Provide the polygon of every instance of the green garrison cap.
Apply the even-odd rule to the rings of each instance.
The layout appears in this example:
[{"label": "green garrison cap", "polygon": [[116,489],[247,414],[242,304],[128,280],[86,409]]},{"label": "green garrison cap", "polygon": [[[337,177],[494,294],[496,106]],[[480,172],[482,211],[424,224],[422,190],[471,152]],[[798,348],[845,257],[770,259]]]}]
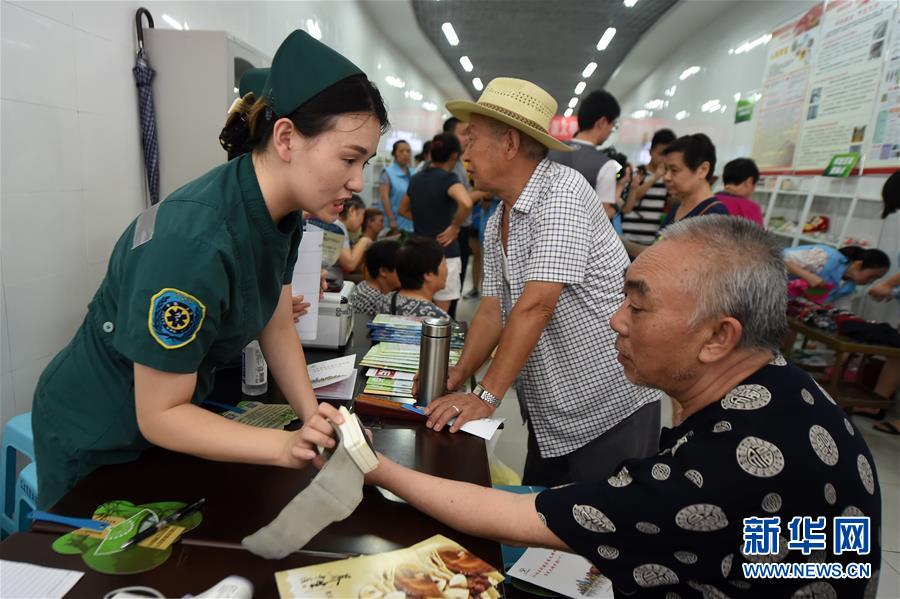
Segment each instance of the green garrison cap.
[{"label": "green garrison cap", "polygon": [[358,67],[336,51],[315,39],[303,30],[295,30],[286,38],[275,54],[263,94],[268,105],[279,118],[289,115],[319,93],[338,82],[349,77],[364,74]]},{"label": "green garrison cap", "polygon": [[242,74],[239,85],[239,93],[240,97],[244,97],[248,93],[252,92],[256,98],[260,98],[270,72],[270,68],[252,68],[247,70]]}]

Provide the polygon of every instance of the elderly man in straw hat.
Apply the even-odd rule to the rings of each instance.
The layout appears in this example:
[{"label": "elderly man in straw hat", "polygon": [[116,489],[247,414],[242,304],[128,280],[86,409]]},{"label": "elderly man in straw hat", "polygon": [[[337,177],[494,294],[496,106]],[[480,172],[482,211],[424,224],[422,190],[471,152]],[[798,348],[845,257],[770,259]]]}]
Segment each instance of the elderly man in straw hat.
[{"label": "elderly man in straw hat", "polygon": [[429,427],[439,431],[454,417],[450,430],[454,433],[467,421],[492,415],[508,389],[516,382],[521,407],[527,412],[530,433],[524,483],[549,487],[577,480],[605,479],[622,459],[652,454],[659,428],[658,392],[630,384],[617,361],[609,319],[622,298],[621,275],[630,262],[591,186],[577,171],[546,159],[547,149],[572,150],[546,133],[558,105],[543,89],[527,81],[498,77],[487,86],[477,103],[456,100],[447,104],[448,111],[469,124],[465,160],[478,188],[501,198],[503,204],[487,224],[482,298],[461,358],[449,374],[448,389],[455,390],[484,364],[496,348],[494,359],[482,382],[470,393],[451,393],[432,402],[427,409]]},{"label": "elderly man in straw hat", "polygon": [[[520,495],[426,475],[398,465],[382,457],[367,481],[392,491],[420,510],[461,531],[519,545],[549,547],[579,553],[611,580],[616,596],[665,597],[765,597],[839,599],[875,597],[880,559],[881,498],[873,458],[860,432],[814,380],[776,353],[785,329],[785,268],[778,243],[752,222],[720,215],[684,220],[667,228],[662,240],[642,253],[625,274],[625,300],[611,320],[621,361],[629,380],[666,391],[684,409],[684,423],[659,435],[658,455],[624,461],[608,479],[565,486],[532,495]],[[764,569],[785,568],[780,579]]]}]

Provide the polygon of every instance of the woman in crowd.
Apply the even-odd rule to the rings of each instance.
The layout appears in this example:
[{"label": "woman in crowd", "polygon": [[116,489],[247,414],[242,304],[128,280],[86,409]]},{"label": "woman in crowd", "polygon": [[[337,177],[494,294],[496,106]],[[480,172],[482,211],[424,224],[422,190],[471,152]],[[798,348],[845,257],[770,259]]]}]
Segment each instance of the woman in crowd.
[{"label": "woman in crowd", "polygon": [[415,172],[419,172],[427,168],[431,161],[431,146],[432,142],[429,140],[423,144],[421,153],[417,154],[415,157]]},{"label": "woman in crowd", "polygon": [[[363,167],[374,154],[388,117],[380,94],[360,69],[338,53],[299,30],[290,34],[275,54],[264,94],[251,106],[241,105],[240,134],[230,140],[239,156],[188,183],[138,217],[123,233],[113,250],[105,276],[74,339],[50,362],[37,383],[32,414],[41,508],[52,505],[81,478],[102,465],[133,461],[151,444],[208,459],[303,468],[318,455],[317,446],[334,447],[329,419],[341,421],[338,413],[326,404],[319,406],[311,386],[300,341],[291,317],[291,279],[302,233],[301,209],[325,221],[334,221],[350,195],[363,189]],[[197,406],[211,391],[215,368],[231,361],[252,340],[257,338],[278,385],[305,425],[297,432],[258,428],[226,419]]]},{"label": "woman in crowd", "polygon": [[409,143],[403,140],[399,140],[393,144],[392,151],[393,162],[385,168],[380,178],[379,195],[382,209],[387,219],[391,235],[402,231],[410,234],[413,230],[412,222],[398,214],[398,209],[401,201],[407,191],[411,177],[410,163],[411,159],[411,149]]},{"label": "woman in crowd", "polygon": [[431,151],[432,161],[427,169],[413,176],[406,194],[399,207],[399,213],[412,221],[415,234],[437,240],[443,246],[448,268],[447,286],[435,295],[434,301],[442,310],[447,311],[452,301],[460,298],[462,261],[459,237],[460,229],[472,209],[472,201],[467,191],[453,171],[461,153],[460,143],[456,136],[450,133],[440,133],[433,138]]},{"label": "woman in crowd", "polygon": [[890,268],[890,259],[883,251],[876,249],[866,249],[856,246],[846,246],[839,250],[824,244],[789,247],[783,252],[790,279],[803,279],[812,288],[824,288],[828,290],[826,301],[830,303],[855,291],[857,285],[867,285],[884,276]]},{"label": "woman in crowd", "polygon": [[352,242],[352,237],[360,234],[362,230],[366,211],[365,204],[358,195],[354,195],[345,202],[341,213],[335,224],[342,230],[344,237],[343,247],[338,260],[341,269],[346,273],[356,272],[361,266],[367,250],[374,241],[374,238],[364,235],[360,235],[356,242]]},{"label": "woman in crowd", "polygon": [[727,208],[713,196],[711,189],[716,162],[715,146],[706,134],[699,133],[681,137],[667,146],[663,152],[666,169],[663,179],[669,193],[680,203],[667,214],[660,227],[660,233],[672,223],[688,218],[710,214],[728,214]]},{"label": "woman in crowd", "polygon": [[399,242],[392,240],[383,240],[373,243],[365,253],[365,279],[355,286],[349,298],[351,306],[356,312],[363,313],[373,316],[377,313],[387,294],[398,289],[400,285],[396,268],[396,254],[400,247]]},{"label": "woman in crowd", "polygon": [[378,239],[384,227],[384,216],[382,212],[376,208],[366,208],[362,226],[362,236],[368,237],[374,241]]},{"label": "woman in crowd", "polygon": [[401,288],[386,295],[378,308],[378,313],[400,315],[450,318],[446,311],[438,307],[433,300],[436,293],[445,287],[448,277],[447,261],[442,247],[433,239],[415,236],[408,239],[395,254],[395,267]]}]

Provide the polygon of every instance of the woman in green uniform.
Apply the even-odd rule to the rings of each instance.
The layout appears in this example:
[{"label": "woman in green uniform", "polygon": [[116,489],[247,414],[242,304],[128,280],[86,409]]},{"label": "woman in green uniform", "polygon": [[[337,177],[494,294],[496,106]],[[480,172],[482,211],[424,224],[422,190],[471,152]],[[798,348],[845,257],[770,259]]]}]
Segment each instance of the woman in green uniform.
[{"label": "woman in green uniform", "polygon": [[[263,95],[247,113],[246,153],[192,181],[137,217],[113,248],[107,273],[76,336],[45,369],[36,387],[33,416],[40,507],[49,507],[80,479],[101,465],[132,461],[151,444],[209,459],[304,468],[316,455],[316,445],[333,447],[328,419],[341,420],[332,406],[318,405],[308,377],[304,356],[291,315],[291,279],[301,234],[301,209],[331,223],[338,217],[344,201],[363,189],[363,169],[388,121],[379,91],[353,63],[300,30],[293,32],[277,50]],[[225,419],[196,405],[210,392],[215,367],[231,362],[252,339],[257,339],[280,388],[306,425],[298,432],[256,428]]]}]

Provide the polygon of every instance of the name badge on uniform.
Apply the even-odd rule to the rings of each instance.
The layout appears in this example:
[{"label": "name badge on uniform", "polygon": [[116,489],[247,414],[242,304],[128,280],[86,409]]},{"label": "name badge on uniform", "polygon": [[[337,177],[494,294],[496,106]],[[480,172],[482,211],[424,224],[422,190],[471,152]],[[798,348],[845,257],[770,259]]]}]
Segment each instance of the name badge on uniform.
[{"label": "name badge on uniform", "polygon": [[149,314],[148,328],[154,339],[165,349],[176,349],[186,346],[196,338],[205,317],[205,305],[194,296],[174,288],[164,288],[152,296]]}]

